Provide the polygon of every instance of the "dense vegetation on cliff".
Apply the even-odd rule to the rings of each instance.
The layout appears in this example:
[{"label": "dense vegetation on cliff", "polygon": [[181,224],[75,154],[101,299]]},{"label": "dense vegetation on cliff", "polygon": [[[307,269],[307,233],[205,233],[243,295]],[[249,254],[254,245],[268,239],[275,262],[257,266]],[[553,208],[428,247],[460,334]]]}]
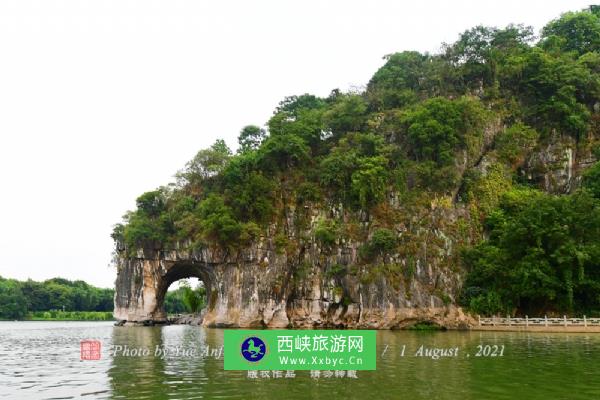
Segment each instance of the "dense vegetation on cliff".
[{"label": "dense vegetation on cliff", "polygon": [[[267,235],[279,251],[295,255],[304,242],[317,241],[323,252],[339,243],[353,240],[361,242],[360,258],[364,268],[332,266],[332,274],[359,273],[365,283],[377,272],[392,281],[408,281],[417,266],[435,263],[469,271],[460,298],[450,299],[435,283],[430,290],[448,301],[458,301],[478,313],[600,312],[600,163],[588,169],[582,181],[577,176],[563,193],[555,193],[547,178],[550,174],[546,164],[534,162],[554,143],[570,139],[580,153],[597,160],[600,131],[600,7],[566,14],[546,25],[537,39],[530,28],[518,25],[496,28],[479,26],[462,33],[456,43],[444,45],[440,54],[424,54],[412,51],[390,54],[363,91],[344,93],[334,89],[326,99],[306,94],[283,99],[264,129],[250,124],[241,130],[236,154],[221,140],[198,153],[177,176],[177,182],[139,196],[136,210],[127,214],[124,223],[116,225],[112,237],[131,251],[140,247],[167,248],[183,243],[192,247],[217,246],[233,253]],[[440,222],[431,216],[440,210],[464,210],[459,219]],[[329,210],[312,229],[313,237],[305,237],[314,209]],[[445,250],[439,223],[460,252]],[[389,261],[392,254],[399,255],[400,263]]]}]

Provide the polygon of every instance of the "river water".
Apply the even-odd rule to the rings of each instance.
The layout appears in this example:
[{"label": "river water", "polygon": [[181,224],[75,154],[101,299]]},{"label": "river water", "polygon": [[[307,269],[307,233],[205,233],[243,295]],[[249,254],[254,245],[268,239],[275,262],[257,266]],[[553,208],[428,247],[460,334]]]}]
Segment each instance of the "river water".
[{"label": "river water", "polygon": [[[286,377],[284,373],[254,378],[241,371],[223,371],[223,358],[217,353],[223,342],[223,330],[186,326],[144,327],[115,327],[109,322],[0,322],[0,398],[15,399],[101,398],[130,399],[368,399],[600,399],[600,334],[567,334],[488,332],[434,332],[380,331],[377,335],[378,358],[376,371],[356,371],[356,377],[312,376],[309,371],[296,371],[295,377]],[[99,360],[81,360],[80,340],[98,340],[102,345]],[[458,347],[458,356],[435,359],[425,356],[425,349]],[[169,351],[165,357],[155,352],[157,347]],[[424,356],[416,355],[422,345]],[[207,356],[205,349],[216,351]]]}]

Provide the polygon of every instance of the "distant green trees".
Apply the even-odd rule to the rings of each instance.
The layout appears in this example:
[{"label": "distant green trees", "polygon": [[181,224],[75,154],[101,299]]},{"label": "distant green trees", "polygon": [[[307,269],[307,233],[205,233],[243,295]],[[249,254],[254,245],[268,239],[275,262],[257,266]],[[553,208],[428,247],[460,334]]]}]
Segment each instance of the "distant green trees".
[{"label": "distant green trees", "polygon": [[38,321],[109,321],[114,319],[112,311],[68,311],[53,310],[49,311],[36,311],[27,313],[26,318],[27,320]]},{"label": "distant green trees", "polygon": [[204,307],[205,303],[205,298],[206,294],[204,286],[199,286],[193,289],[188,285],[183,286],[183,287],[183,300],[186,307],[189,312],[193,313],[197,313]]},{"label": "distant green trees", "polygon": [[203,285],[199,284],[193,289],[188,281],[181,281],[181,283],[177,289],[167,292],[164,301],[164,309],[169,314],[192,313],[199,313],[206,305],[206,291]]},{"label": "distant green trees", "polygon": [[11,279],[0,278],[0,319],[23,319],[28,313],[55,310],[78,311],[113,311],[113,304],[114,290],[97,288],[82,281],[71,281],[60,278],[56,278],[40,282],[30,280],[24,281],[19,281]]},{"label": "distant green trees", "polygon": [[6,280],[0,278],[0,318],[5,319],[21,319],[27,314],[27,301],[17,281]]},{"label": "distant green trees", "polygon": [[[114,303],[114,290],[97,288],[82,281],[71,281],[61,278],[55,278],[41,282],[29,280],[21,281],[0,277],[0,319],[19,320],[25,319],[42,320],[111,320]],[[192,289],[189,284],[184,284],[176,290],[167,292],[164,302],[165,311],[170,314],[190,312],[198,312],[205,306],[206,300],[205,289],[201,286]]]},{"label": "distant green trees", "polygon": [[185,304],[183,301],[183,289],[179,287],[178,289],[169,291],[165,294],[163,305],[164,309],[167,314],[179,314],[188,312]]}]

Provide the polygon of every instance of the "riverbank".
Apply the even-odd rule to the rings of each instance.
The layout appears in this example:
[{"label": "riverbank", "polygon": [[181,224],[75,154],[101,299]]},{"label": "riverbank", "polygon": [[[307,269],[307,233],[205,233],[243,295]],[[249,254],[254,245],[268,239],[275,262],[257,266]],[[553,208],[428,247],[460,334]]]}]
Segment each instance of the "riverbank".
[{"label": "riverbank", "polygon": [[[18,321],[110,321],[114,320],[112,312],[100,311],[41,311],[39,312],[28,313],[23,319],[18,319]],[[14,319],[0,319],[7,321],[14,321]]]},{"label": "riverbank", "polygon": [[[584,326],[569,326],[565,327],[555,326],[531,326],[527,327],[521,326],[474,326],[467,329],[436,329],[432,328],[420,329],[410,328],[397,330],[391,329],[391,331],[427,331],[438,332],[443,331],[447,332],[456,331],[471,331],[475,332],[479,331],[498,332],[516,332],[533,333],[537,332],[542,333],[600,333],[600,327],[594,326],[582,327]],[[197,317],[187,317],[171,319],[163,323],[136,323],[121,321],[115,323],[119,326],[146,326],[169,325],[181,325],[202,326],[202,319]],[[380,329],[385,332],[390,329]]]},{"label": "riverbank", "polygon": [[168,315],[166,320],[160,321],[131,322],[123,320],[117,320],[115,324],[117,326],[149,326],[172,325],[184,325],[201,326],[203,321],[204,313],[198,314],[178,314]]},{"label": "riverbank", "polygon": [[202,325],[203,319],[203,313],[199,314],[182,314],[171,316],[168,319],[169,324],[182,325],[191,325],[198,326]]},{"label": "riverbank", "polygon": [[497,317],[485,318],[479,317],[476,325],[470,328],[471,330],[480,331],[503,331],[526,332],[583,333],[600,333],[600,318],[588,318],[584,316],[581,318],[568,318],[564,316],[561,318],[550,318],[546,317],[540,318],[529,318],[527,315],[525,318],[501,317]]},{"label": "riverbank", "polygon": [[487,331],[510,332],[525,332],[532,333],[530,332],[551,333],[600,333],[600,326],[561,326],[510,326],[476,326],[471,328],[472,331]]},{"label": "riverbank", "polygon": [[[472,331],[525,332],[564,333],[600,333],[600,318],[566,318],[566,316],[562,318],[499,318],[501,317],[471,319],[474,323],[465,326],[461,329],[454,329],[426,321],[416,323],[411,325],[407,325],[399,329],[392,329],[390,330],[411,331],[453,331],[457,330]],[[204,313],[198,314],[174,314],[168,315],[167,320],[162,322],[151,322],[139,323],[122,321],[118,321],[115,325],[134,326],[177,325],[184,325],[201,326],[203,321]]]}]

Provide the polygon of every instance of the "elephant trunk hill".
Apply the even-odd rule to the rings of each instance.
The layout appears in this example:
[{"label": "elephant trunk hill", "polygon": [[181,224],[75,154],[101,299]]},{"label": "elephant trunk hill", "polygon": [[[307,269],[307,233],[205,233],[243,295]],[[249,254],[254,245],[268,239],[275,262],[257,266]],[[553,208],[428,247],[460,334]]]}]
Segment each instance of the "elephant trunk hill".
[{"label": "elephant trunk hill", "polygon": [[205,327],[298,327],[404,328],[423,323],[449,328],[467,328],[475,322],[474,315],[598,314],[600,309],[600,163],[600,9],[594,7],[565,14],[547,24],[536,41],[530,28],[514,24],[503,28],[478,26],[461,34],[455,43],[445,45],[439,55],[407,51],[386,56],[385,62],[362,91],[345,93],[335,89],[325,98],[307,94],[287,97],[281,102],[264,128],[250,124],[241,130],[235,155],[222,140],[199,152],[176,176],[176,182],[139,196],[136,210],[126,214],[123,223],[115,225],[117,275],[114,314],[122,322],[165,322],[164,299],[169,285],[183,278],[198,277],[206,289]]}]

